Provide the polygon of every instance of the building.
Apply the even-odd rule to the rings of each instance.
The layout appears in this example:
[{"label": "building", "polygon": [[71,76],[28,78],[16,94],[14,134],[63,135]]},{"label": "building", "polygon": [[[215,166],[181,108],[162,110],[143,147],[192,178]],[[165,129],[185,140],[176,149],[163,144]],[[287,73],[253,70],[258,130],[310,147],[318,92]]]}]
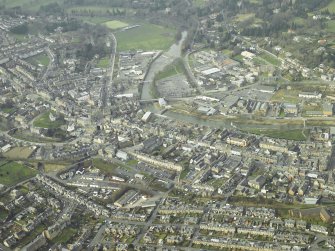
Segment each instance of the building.
[{"label": "building", "polygon": [[151,119],[152,115],[152,113],[150,112],[146,112],[143,116],[141,120],[146,123],[147,122]]},{"label": "building", "polygon": [[266,182],[266,178],[263,176],[261,175],[256,178],[256,179],[248,181],[248,185],[252,188],[258,189],[259,190],[263,187]]},{"label": "building", "polygon": [[299,98],[312,99],[321,99],[322,95],[322,94],[315,92],[314,93],[308,92],[301,92],[303,93],[299,93]]},{"label": "building", "polygon": [[323,114],[324,116],[328,116],[329,117],[333,115],[333,105],[329,103],[324,103],[323,106]]},{"label": "building", "polygon": [[247,51],[243,51],[241,54],[243,57],[251,60],[252,59],[255,57],[256,57],[256,55],[252,53]]},{"label": "building", "polygon": [[290,114],[297,115],[298,111],[298,108],[296,104],[286,103],[283,104],[283,109],[285,114]]},{"label": "building", "polygon": [[332,221],[333,218],[332,215],[329,210],[328,210],[324,208],[323,207],[320,211],[320,217],[322,221],[327,223]]},{"label": "building", "polygon": [[234,137],[228,137],[226,141],[228,143],[226,144],[234,145],[242,147],[247,147],[249,145],[249,141],[246,139],[242,139]]}]

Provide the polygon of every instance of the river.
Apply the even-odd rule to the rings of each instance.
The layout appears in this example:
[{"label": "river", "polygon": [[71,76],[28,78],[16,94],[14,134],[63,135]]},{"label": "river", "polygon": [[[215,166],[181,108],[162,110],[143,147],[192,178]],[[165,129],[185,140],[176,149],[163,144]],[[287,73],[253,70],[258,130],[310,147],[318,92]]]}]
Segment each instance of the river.
[{"label": "river", "polygon": [[152,63],[150,68],[144,80],[144,84],[142,90],[141,99],[144,100],[149,100],[155,98],[151,95],[150,91],[152,83],[156,74],[164,69],[167,65],[171,64],[174,60],[180,57],[181,57],[182,51],[182,46],[187,36],[187,31],[183,31],[185,32],[182,32],[182,36],[181,40],[177,43],[173,44],[169,49],[169,50],[163,53]]}]

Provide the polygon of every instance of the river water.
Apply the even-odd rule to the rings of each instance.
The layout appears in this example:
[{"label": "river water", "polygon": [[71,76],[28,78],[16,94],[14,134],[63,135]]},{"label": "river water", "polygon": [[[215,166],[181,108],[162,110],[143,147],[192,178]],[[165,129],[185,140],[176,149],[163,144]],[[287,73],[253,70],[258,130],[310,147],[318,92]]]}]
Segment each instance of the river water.
[{"label": "river water", "polygon": [[150,91],[151,85],[153,81],[156,74],[164,69],[167,65],[171,64],[174,60],[180,57],[181,57],[182,51],[182,46],[187,36],[187,32],[185,30],[183,33],[182,31],[182,36],[181,40],[177,43],[173,44],[169,49],[169,50],[161,54],[152,64],[144,80],[144,84],[142,90],[141,99],[144,100],[149,100],[155,98],[151,95]]},{"label": "river water", "polygon": [[[298,129],[302,129],[304,125],[295,125],[279,124],[266,125],[250,124],[246,119],[245,123],[230,123],[233,121],[230,119],[216,120],[211,120],[210,117],[208,119],[204,119],[191,115],[183,114],[170,111],[167,111],[164,115],[174,120],[183,122],[205,126],[212,128],[223,128],[232,129],[232,128],[244,130],[254,128],[286,130]],[[154,99],[150,92],[150,89],[153,81],[156,74],[163,70],[166,66],[170,64],[176,59],[182,56],[182,46],[187,36],[187,31],[182,32],[182,37],[179,42],[172,45],[169,50],[161,54],[152,64],[146,76],[142,90],[141,97],[142,100],[147,100]],[[160,112],[151,104],[145,105],[145,109],[156,113]]]}]

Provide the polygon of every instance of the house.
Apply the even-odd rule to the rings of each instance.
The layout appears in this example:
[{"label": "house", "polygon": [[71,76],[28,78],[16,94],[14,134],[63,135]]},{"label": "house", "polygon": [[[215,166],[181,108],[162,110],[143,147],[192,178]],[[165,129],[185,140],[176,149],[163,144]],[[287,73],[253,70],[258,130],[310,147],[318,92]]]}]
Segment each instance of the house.
[{"label": "house", "polygon": [[299,93],[299,97],[301,98],[310,99],[321,99],[322,95],[322,94],[315,92],[314,93],[308,92],[301,92],[303,93]]},{"label": "house", "polygon": [[320,211],[320,217],[322,221],[327,223],[331,221],[332,221],[333,217],[331,213],[328,209],[322,208]]},{"label": "house", "polygon": [[295,104],[288,103],[284,103],[283,105],[283,109],[285,114],[290,114],[297,115],[298,111],[297,105]]},{"label": "house", "polygon": [[329,117],[333,115],[333,105],[329,103],[324,103],[323,106],[323,114],[324,116],[328,116]]},{"label": "house", "polygon": [[248,185],[253,188],[260,190],[264,185],[266,182],[266,177],[265,177],[261,175],[258,176],[258,177],[253,180],[248,181]]},{"label": "house", "polygon": [[252,53],[247,51],[243,51],[241,54],[243,57],[251,60],[252,59],[255,57],[256,57],[256,55]]},{"label": "house", "polygon": [[149,121],[152,116],[152,113],[148,111],[149,112],[146,112],[143,116],[141,120],[146,123],[147,122]]}]

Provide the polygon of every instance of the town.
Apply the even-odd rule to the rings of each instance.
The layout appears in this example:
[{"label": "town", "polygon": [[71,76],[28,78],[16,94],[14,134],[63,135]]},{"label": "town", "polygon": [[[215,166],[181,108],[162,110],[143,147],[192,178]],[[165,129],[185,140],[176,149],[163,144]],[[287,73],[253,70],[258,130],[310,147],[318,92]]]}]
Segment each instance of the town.
[{"label": "town", "polygon": [[[35,1],[35,8],[22,4],[22,8],[0,0],[0,250],[265,250],[335,250],[335,179],[334,166],[335,118],[334,109],[335,91],[334,40],[335,1],[321,1],[313,7],[305,18],[299,17],[282,34],[289,42],[278,39],[279,34],[251,35],[266,25],[258,13],[248,13],[264,3],[273,15],[287,14],[286,9],[301,8],[300,1],[269,1],[247,0],[239,3],[215,0],[186,0],[176,4],[169,0],[162,3],[146,0],[105,3],[94,3],[90,0],[87,5],[76,5],[75,1],[45,4]],[[287,43],[313,49],[314,56],[322,53],[317,64],[291,48]],[[321,27],[320,34],[300,32],[308,26]]]}]

